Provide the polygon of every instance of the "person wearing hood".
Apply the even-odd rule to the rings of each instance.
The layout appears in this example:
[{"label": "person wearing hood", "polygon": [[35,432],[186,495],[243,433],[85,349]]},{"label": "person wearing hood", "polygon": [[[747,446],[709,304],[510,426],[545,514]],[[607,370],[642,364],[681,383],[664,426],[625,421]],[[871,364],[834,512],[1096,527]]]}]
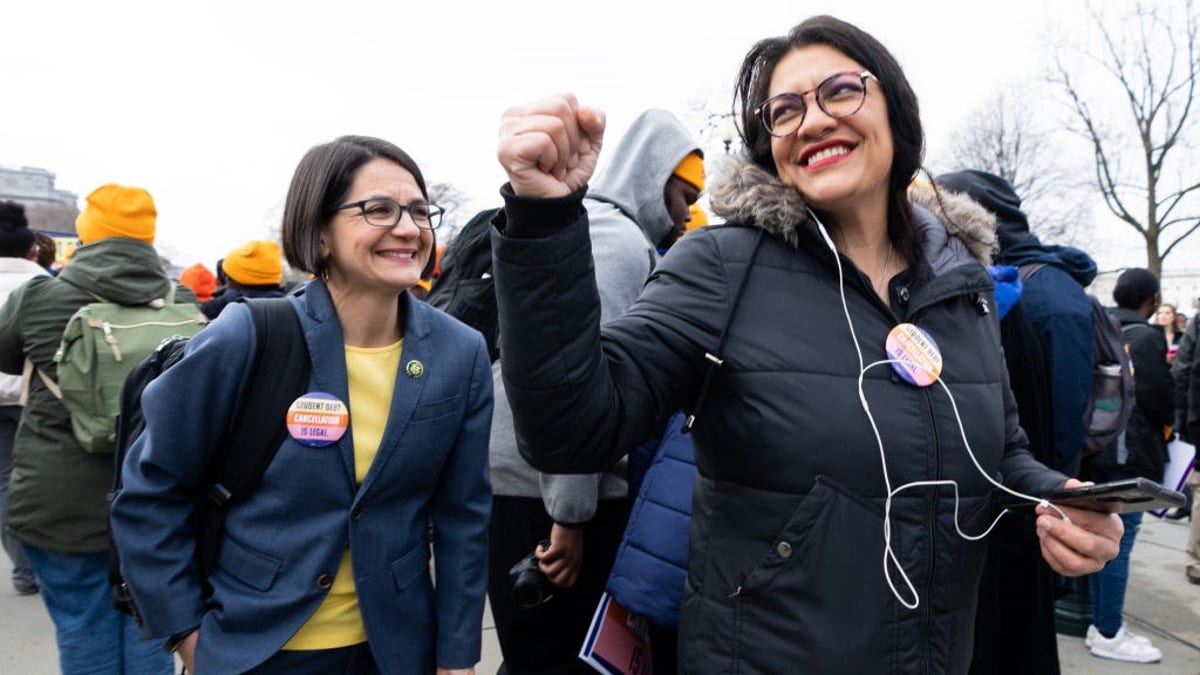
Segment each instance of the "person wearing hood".
[{"label": "person wearing hood", "polygon": [[[75,438],[68,410],[39,377],[32,377],[15,442],[8,517],[9,532],[22,542],[36,574],[44,602],[55,626],[62,673],[172,673],[173,659],[162,650],[160,641],[138,639],[133,619],[110,606],[106,495],[112,484],[113,461],[110,454],[87,452]],[[0,311],[0,372],[21,374],[26,361],[53,380],[57,379],[55,354],[67,323],[76,311],[100,297],[124,305],[143,305],[167,296],[172,286],[153,247],[157,212],[151,195],[141,188],[107,183],[91,193],[75,224],[82,244],[57,277],[38,276],[12,291]],[[195,302],[195,296],[185,286],[177,286],[175,302]]]},{"label": "person wearing hood", "polygon": [[995,219],[968,199],[938,199],[934,187],[907,192],[922,157],[924,136],[915,95],[895,58],[872,35],[834,17],[818,16],[754,45],[742,63],[734,96],[746,153],[709,187],[713,211],[729,225],[703,228],[683,237],[661,261],[630,310],[603,325],[593,273],[584,193],[603,144],[604,115],[566,94],[511,108],[503,115],[497,154],[510,182],[501,188],[506,210],[492,232],[505,384],[523,454],[543,472],[589,472],[606,468],[652,433],[676,410],[686,408],[697,460],[688,574],[679,617],[681,673],[749,672],[966,673],[971,660],[975,602],[986,546],[983,535],[999,514],[995,492],[1015,490],[1036,504],[1042,555],[1061,574],[1094,572],[1116,555],[1122,527],[1118,517],[1040,503],[1037,496],[1075,481],[1030,457],[1005,372],[987,262]]},{"label": "person wearing hood", "polygon": [[[1056,674],[1060,672],[1054,616],[1058,585],[1056,576],[1043,559],[1033,525],[1034,513],[1016,510],[1001,521],[991,535],[978,598],[971,675],[1014,673]],[[1005,361],[1022,428],[1028,437],[1030,453],[1040,462],[1050,467],[1057,465],[1053,422],[1056,409],[1052,385],[1052,361],[1047,357],[1051,345],[1044,340],[1045,317],[1040,331],[1028,312],[1026,294],[1028,286],[1019,267],[999,264],[989,269],[996,284],[995,294]],[[1020,199],[1006,179],[986,172],[973,170],[944,174],[933,181],[945,194],[962,193],[997,216],[997,235],[1009,239],[1013,228],[1026,228],[1026,216],[1020,209]],[[1084,386],[1090,388],[1091,368],[1081,374]],[[1054,278],[1053,273],[1039,276],[1038,284]],[[1084,296],[1084,309],[1090,312],[1090,305]]]},{"label": "person wearing hood", "polygon": [[[592,672],[577,656],[607,579],[629,513],[625,458],[585,475],[542,474],[520,455],[511,409],[503,393],[506,381],[500,361],[493,366],[496,401],[490,445],[491,471],[494,496],[490,544],[489,597],[507,673]],[[667,111],[651,109],[639,114],[614,150],[611,163],[596,179],[581,204],[588,214],[588,228],[602,323],[619,317],[635,300],[659,258],[656,248],[670,248],[685,230],[691,206],[706,186],[700,146],[677,118]],[[552,586],[546,603],[529,609],[518,604],[509,570],[532,553]]]},{"label": "person wearing hood", "polygon": [[977,169],[939,175],[937,183],[943,190],[964,193],[996,215],[1000,264],[1027,269],[1021,303],[1026,314],[1035,326],[1051,364],[1051,386],[1053,402],[1054,461],[1050,466],[1068,475],[1078,475],[1084,444],[1084,412],[1090,395],[1093,366],[1093,339],[1092,310],[1084,288],[1091,284],[1097,273],[1096,264],[1086,252],[1073,247],[1044,244],[1031,232],[1026,214],[1020,209],[1021,199],[1003,178]]}]

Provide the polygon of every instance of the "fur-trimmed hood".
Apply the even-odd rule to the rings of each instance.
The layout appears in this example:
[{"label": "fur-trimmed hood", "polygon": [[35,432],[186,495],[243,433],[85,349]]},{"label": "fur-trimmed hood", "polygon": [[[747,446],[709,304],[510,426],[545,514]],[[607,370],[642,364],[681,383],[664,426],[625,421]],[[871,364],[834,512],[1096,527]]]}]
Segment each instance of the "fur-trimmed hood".
[{"label": "fur-trimmed hood", "polygon": [[[727,221],[757,226],[794,247],[799,245],[802,227],[814,227],[801,193],[743,157],[718,164],[710,180],[710,196],[713,212]],[[914,185],[909,191],[919,237],[929,266],[936,273],[972,258],[985,266],[990,264],[996,245],[995,216],[967,196],[943,191],[936,193],[932,187],[923,183]]]}]

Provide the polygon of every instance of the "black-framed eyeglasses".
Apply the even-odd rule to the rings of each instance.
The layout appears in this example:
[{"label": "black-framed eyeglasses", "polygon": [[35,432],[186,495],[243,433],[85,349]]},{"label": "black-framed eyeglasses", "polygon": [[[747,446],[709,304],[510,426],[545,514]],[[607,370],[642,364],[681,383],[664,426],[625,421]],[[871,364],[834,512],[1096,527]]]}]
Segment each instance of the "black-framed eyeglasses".
[{"label": "black-framed eyeglasses", "polygon": [[785,137],[795,133],[804,121],[807,111],[805,96],[813,92],[817,104],[823,112],[831,117],[840,119],[852,116],[861,109],[867,94],[866,82],[868,78],[878,79],[867,70],[838,72],[828,77],[812,89],[798,93],[783,93],[767,99],[755,110],[770,135],[777,137]]},{"label": "black-framed eyeglasses", "polygon": [[345,204],[337,207],[337,211],[358,208],[365,222],[372,226],[383,228],[391,228],[397,225],[405,212],[408,212],[411,218],[419,229],[436,230],[441,223],[444,209],[434,204],[420,202],[403,205],[388,197],[378,197]]}]

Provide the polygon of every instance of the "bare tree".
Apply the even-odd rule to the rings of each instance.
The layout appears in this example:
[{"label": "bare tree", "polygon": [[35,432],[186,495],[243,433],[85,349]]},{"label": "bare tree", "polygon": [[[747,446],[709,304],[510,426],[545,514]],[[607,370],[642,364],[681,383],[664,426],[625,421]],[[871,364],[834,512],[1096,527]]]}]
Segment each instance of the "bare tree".
[{"label": "bare tree", "polygon": [[1022,208],[1029,218],[1031,228],[1043,241],[1081,245],[1087,233],[1084,223],[1087,213],[1088,185],[1074,178],[1053,133],[1042,124],[1038,106],[1029,104],[1032,94],[1024,88],[1019,95],[1014,91],[998,93],[981,105],[968,117],[968,121],[952,135],[950,155],[954,168],[983,170],[1001,177],[1010,183],[1022,201]]},{"label": "bare tree", "polygon": [[438,243],[443,244],[449,242],[457,232],[463,223],[473,215],[464,213],[464,209],[469,205],[470,199],[462,189],[448,182],[433,182],[428,185],[427,189],[430,201],[444,208],[443,221],[437,232]]},{"label": "bare tree", "polygon": [[[1100,42],[1094,48],[1062,46],[1056,53],[1057,69],[1051,80],[1064,93],[1073,113],[1072,129],[1089,143],[1095,160],[1094,179],[1110,211],[1144,238],[1148,268],[1160,275],[1163,261],[1177,245],[1200,228],[1198,165],[1187,144],[1196,122],[1193,113],[1200,64],[1197,60],[1197,18],[1193,1],[1152,3],[1139,1],[1115,19],[1103,15],[1093,4],[1087,6]],[[1067,62],[1070,56],[1080,56],[1085,63],[1099,67],[1107,87],[1098,93],[1084,82],[1087,69],[1075,69]],[[1130,124],[1118,130],[1118,116],[1108,114],[1105,99],[1123,102]]]}]

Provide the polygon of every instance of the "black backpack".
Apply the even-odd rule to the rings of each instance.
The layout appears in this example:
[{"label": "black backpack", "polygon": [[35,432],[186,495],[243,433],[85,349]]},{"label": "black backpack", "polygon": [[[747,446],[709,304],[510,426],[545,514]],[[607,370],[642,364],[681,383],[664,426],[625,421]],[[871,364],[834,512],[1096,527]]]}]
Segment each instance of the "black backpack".
[{"label": "black backpack", "polygon": [[482,333],[487,343],[490,358],[493,362],[499,358],[499,336],[498,315],[493,272],[490,233],[492,219],[504,210],[496,208],[482,211],[475,215],[446,246],[441,261],[441,273],[425,299],[427,303],[445,312]]},{"label": "black backpack", "polygon": [[1119,438],[1124,434],[1136,402],[1136,392],[1133,368],[1125,333],[1120,325],[1093,295],[1089,295],[1093,314],[1093,336],[1094,366],[1091,393],[1085,413],[1085,442],[1083,456],[1087,457],[1115,449]]},{"label": "black backpack", "polygon": [[[305,392],[310,370],[310,361],[302,327],[289,300],[285,298],[242,300],[248,307],[254,320],[256,335],[255,357],[237,413],[208,468],[204,483],[208,488],[197,500],[190,521],[196,535],[196,558],[203,576],[207,578],[215,568],[225,515],[230,505],[244,498],[254,490],[287,434],[284,422],[287,409],[293,401]],[[130,372],[123,386],[117,428],[113,487],[108,496],[109,504],[122,488],[122,466],[132,444],[146,427],[140,404],[142,392],[150,382],[183,358],[189,337],[176,337],[167,340]],[[131,597],[120,566],[117,544],[109,530],[109,579],[112,586],[112,605],[118,610],[131,615],[140,626],[141,617]],[[262,420],[278,420],[277,424],[263,424]]]},{"label": "black backpack", "polygon": [[[1116,448],[1119,438],[1125,431],[1135,403],[1136,394],[1133,369],[1128,346],[1121,327],[1095,296],[1088,294],[1092,313],[1093,335],[1093,368],[1089,398],[1084,413],[1084,445],[1082,457],[1087,458]],[[1023,282],[1046,264],[1038,263],[1019,267],[1019,276]]]}]

